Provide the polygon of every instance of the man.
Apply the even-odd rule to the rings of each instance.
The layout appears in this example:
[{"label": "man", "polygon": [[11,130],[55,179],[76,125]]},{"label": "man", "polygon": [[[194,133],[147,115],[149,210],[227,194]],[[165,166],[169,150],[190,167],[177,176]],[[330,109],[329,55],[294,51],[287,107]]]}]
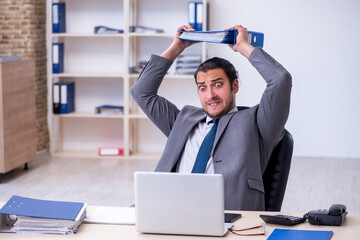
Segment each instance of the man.
[{"label": "man", "polygon": [[[264,210],[264,189],[262,178],[272,151],[283,135],[285,125],[289,112],[291,86],[292,88],[291,76],[282,66],[260,48],[255,48],[247,42],[248,34],[247,29],[239,25],[227,29],[237,29],[237,35],[236,44],[229,47],[234,51],[246,57],[268,84],[262,96],[260,104],[244,110],[236,107],[235,96],[239,88],[237,73],[232,64],[224,59],[214,58],[202,63],[194,75],[202,107],[186,106],[180,110],[173,104],[164,98],[157,95],[157,91],[165,75],[173,62],[182,51],[194,43],[178,39],[180,33],[176,33],[172,44],[160,56],[152,55],[149,61],[131,90],[134,99],[151,120],[168,138],[164,151],[154,171],[171,172],[201,172],[223,174],[225,182],[225,210]],[[202,148],[201,144],[215,124],[217,127],[211,152],[202,169],[198,171],[198,153]],[[191,27],[183,25],[176,30],[193,31]],[[214,124],[212,119],[217,119]]]}]

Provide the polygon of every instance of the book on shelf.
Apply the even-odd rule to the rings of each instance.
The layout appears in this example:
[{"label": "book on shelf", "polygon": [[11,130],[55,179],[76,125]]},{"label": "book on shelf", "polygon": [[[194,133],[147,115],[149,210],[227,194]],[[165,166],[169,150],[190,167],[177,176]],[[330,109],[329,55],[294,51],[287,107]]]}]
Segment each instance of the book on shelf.
[{"label": "book on shelf", "polygon": [[98,150],[99,157],[100,156],[123,156],[124,154],[124,150],[123,148],[113,147],[100,147]]},{"label": "book on shelf", "polygon": [[130,26],[129,28],[129,32],[140,33],[162,33],[165,31],[162,29],[156,28],[145,26],[137,25],[133,25],[135,26]]},{"label": "book on shelf", "polygon": [[60,83],[60,114],[65,114],[70,113],[75,111],[75,84],[74,82],[71,82],[67,83]]},{"label": "book on shelf", "polygon": [[61,83],[54,83],[53,86],[53,113],[56,114],[65,114],[70,113],[75,111],[75,82],[63,82]]},{"label": "book on shelf", "polygon": [[[202,2],[189,2],[188,5],[188,20],[189,24],[193,29],[197,31],[201,31],[203,30],[204,12],[204,7]],[[206,20],[208,24],[208,22],[209,5],[207,2],[207,18]]]},{"label": "book on shelf", "polygon": [[188,55],[185,54],[181,55],[177,58],[176,63],[175,73],[178,74],[193,74],[197,69],[200,64],[201,64],[202,60],[202,56],[200,55]]},{"label": "book on shelf", "polygon": [[118,29],[105,26],[99,25],[94,27],[94,33],[97,34],[111,34],[122,33],[125,31],[122,29]]},{"label": "book on shelf", "polygon": [[[27,233],[44,233],[67,234],[75,234],[86,216],[86,203],[74,202],[42,200],[13,195],[0,210],[1,220],[8,219],[7,223],[8,229],[2,228],[2,232]],[[2,222],[2,226],[5,226],[4,222]]]},{"label": "book on shelf", "polygon": [[62,33],[66,32],[66,4],[63,2],[59,2],[57,3],[53,3],[52,6],[52,29],[53,33]]},{"label": "book on shelf", "polygon": [[53,86],[53,113],[56,114],[60,114],[60,83],[54,83]]},{"label": "book on shelf", "polygon": [[[218,43],[231,45],[235,45],[236,43],[236,38],[237,32],[234,28],[230,30],[216,31],[178,31],[182,33],[181,34],[178,38],[184,40],[202,42]],[[248,42],[255,47],[263,47],[264,39],[264,34],[259,32],[249,31],[248,30],[249,35],[248,38]]]},{"label": "book on shelf", "polygon": [[288,240],[304,240],[302,239],[311,240],[330,240],[333,234],[333,232],[332,231],[312,230],[301,230],[285,229],[281,229],[275,228],[271,234],[267,239],[270,240],[283,240],[281,239]]},{"label": "book on shelf", "polygon": [[95,112],[96,114],[111,115],[122,115],[124,107],[123,106],[115,105],[102,105],[95,108]]},{"label": "book on shelf", "polygon": [[64,70],[64,43],[52,43],[52,65],[53,73],[58,74],[63,72]]}]

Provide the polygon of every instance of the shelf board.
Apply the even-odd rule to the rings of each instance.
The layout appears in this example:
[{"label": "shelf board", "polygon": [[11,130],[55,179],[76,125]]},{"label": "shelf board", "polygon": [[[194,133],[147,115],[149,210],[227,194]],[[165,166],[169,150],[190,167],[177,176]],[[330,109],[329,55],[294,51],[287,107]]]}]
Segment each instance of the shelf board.
[{"label": "shelf board", "polygon": [[61,73],[59,74],[52,74],[53,77],[108,77],[119,78],[123,78],[124,76],[124,74],[122,73]]},{"label": "shelf board", "polygon": [[[191,74],[167,74],[166,73],[165,78],[172,79],[194,79],[193,75]],[[139,77],[139,74],[130,74],[129,77],[133,79],[135,79]]]},{"label": "shelf board", "polygon": [[52,155],[55,157],[68,158],[90,158],[115,159],[123,159],[144,160],[159,160],[161,156],[161,153],[141,153],[131,154],[131,155],[127,157],[123,156],[100,156],[99,157],[98,152],[92,151],[94,152],[76,151],[58,151],[60,152],[56,152]]},{"label": "shelf board", "polygon": [[145,33],[129,33],[129,36],[132,37],[171,37],[169,38],[174,37],[174,33],[155,33],[147,32],[149,33],[143,32]]},{"label": "shelf board", "polygon": [[124,34],[123,33],[111,34],[103,34],[85,33],[53,33],[50,35],[54,38],[55,37],[81,37],[98,38],[123,38],[124,36]]},{"label": "shelf board", "polygon": [[131,114],[130,113],[129,118],[136,119],[148,119],[148,117],[144,114]]},{"label": "shelf board", "polygon": [[121,119],[125,117],[121,114],[106,115],[104,114],[97,114],[90,112],[72,112],[74,113],[62,114],[54,114],[54,116],[58,116],[61,118],[116,118]]}]

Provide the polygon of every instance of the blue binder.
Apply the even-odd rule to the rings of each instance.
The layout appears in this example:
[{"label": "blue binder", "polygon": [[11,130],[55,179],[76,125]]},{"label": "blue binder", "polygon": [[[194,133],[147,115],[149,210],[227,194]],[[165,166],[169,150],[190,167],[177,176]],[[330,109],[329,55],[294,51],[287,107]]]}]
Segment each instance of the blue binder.
[{"label": "blue binder", "polygon": [[64,44],[62,43],[53,43],[52,46],[52,57],[53,73],[62,73],[64,70]]},{"label": "blue binder", "polygon": [[71,83],[60,83],[60,114],[65,114],[70,113],[75,111],[75,83],[73,82],[69,82]]},{"label": "blue binder", "polygon": [[52,19],[53,33],[62,33],[66,32],[66,16],[65,3],[53,3],[52,6]]},{"label": "blue binder", "polygon": [[196,2],[196,8],[195,6],[196,11],[196,15],[195,28],[193,28],[197,31],[202,31],[203,29],[203,3],[201,2]]},{"label": "blue binder", "polygon": [[305,230],[281,229],[275,228],[273,232],[271,234],[267,239],[268,240],[283,240],[281,239],[288,240],[304,240],[302,239],[311,240],[330,240],[333,234],[333,231]]},{"label": "blue binder", "polygon": [[189,2],[188,5],[188,22],[190,26],[194,29],[196,28],[195,24],[196,20],[196,2]]},{"label": "blue binder", "polygon": [[58,219],[65,220],[69,220],[76,221],[79,215],[84,206],[84,203],[72,202],[51,201],[28,198],[14,195],[8,201],[0,210],[0,214],[5,214],[22,216],[43,218]]},{"label": "blue binder", "polygon": [[[182,33],[178,38],[181,39],[190,41],[205,42],[218,43],[231,45],[235,45],[236,43],[236,31],[237,30],[233,29],[232,30],[214,31],[178,31]],[[259,32],[248,31],[249,35],[248,42],[255,47],[263,47],[264,39],[264,34]]]},{"label": "blue binder", "polygon": [[58,83],[54,83],[53,88],[53,113],[55,114],[59,114],[60,112],[60,84]]}]

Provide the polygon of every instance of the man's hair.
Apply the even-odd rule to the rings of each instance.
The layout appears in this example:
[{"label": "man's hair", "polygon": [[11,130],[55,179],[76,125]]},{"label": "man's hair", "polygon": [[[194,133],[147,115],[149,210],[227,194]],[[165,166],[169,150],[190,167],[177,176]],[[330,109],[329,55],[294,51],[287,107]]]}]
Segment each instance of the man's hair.
[{"label": "man's hair", "polygon": [[238,79],[238,73],[233,65],[228,60],[221,58],[217,57],[213,57],[213,58],[207,60],[201,64],[200,65],[197,69],[195,73],[194,72],[195,83],[197,83],[197,76],[198,72],[207,72],[207,71],[219,68],[223,70],[227,76],[230,82],[231,90],[233,90],[233,83],[235,79]]}]

